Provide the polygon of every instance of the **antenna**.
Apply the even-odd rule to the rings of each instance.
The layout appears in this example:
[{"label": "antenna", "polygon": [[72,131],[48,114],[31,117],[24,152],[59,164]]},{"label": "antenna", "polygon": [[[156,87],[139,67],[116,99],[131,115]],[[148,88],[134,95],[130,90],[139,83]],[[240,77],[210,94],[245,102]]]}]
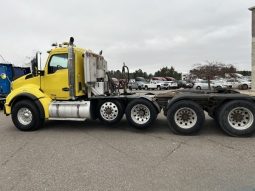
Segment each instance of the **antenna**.
[{"label": "antenna", "polygon": [[7,63],[7,62],[1,54],[0,55],[0,56],[5,63]]}]

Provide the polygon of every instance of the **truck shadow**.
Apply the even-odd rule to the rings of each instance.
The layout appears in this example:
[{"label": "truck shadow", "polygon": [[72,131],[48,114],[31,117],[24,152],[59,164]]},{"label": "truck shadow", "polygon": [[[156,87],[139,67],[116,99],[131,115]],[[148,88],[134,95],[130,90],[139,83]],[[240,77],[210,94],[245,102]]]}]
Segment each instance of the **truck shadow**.
[{"label": "truck shadow", "polygon": [[[175,134],[170,131],[167,121],[165,118],[161,118],[157,119],[153,125],[148,129],[140,130],[133,128],[129,125],[127,121],[124,117],[117,125],[107,126],[103,124],[98,120],[92,121],[90,120],[81,122],[77,121],[47,121],[41,131],[52,131],[56,132],[60,131],[64,131],[68,132],[73,131],[83,132],[94,131],[99,131],[118,132],[132,133],[145,134],[157,134],[161,133],[170,134]],[[221,129],[218,125],[213,119],[210,118],[206,120],[204,125],[202,129],[198,134],[192,136],[206,136],[210,135],[219,136],[226,136],[226,135]],[[178,136],[183,136],[181,135],[175,135]]]}]

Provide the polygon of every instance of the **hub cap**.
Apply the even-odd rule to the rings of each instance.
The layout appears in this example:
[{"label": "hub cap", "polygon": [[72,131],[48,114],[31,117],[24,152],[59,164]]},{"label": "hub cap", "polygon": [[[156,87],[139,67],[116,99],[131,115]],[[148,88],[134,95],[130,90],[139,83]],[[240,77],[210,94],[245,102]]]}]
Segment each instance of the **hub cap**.
[{"label": "hub cap", "polygon": [[17,114],[18,121],[23,125],[29,125],[32,121],[32,112],[27,108],[23,108],[19,109],[19,110]]},{"label": "hub cap", "polygon": [[254,121],[254,117],[252,113],[249,109],[242,107],[237,107],[230,111],[230,112],[228,116],[228,121],[231,127],[238,130],[243,130],[247,129],[252,125]]},{"label": "hub cap", "polygon": [[118,114],[118,107],[112,102],[106,102],[103,104],[102,105],[100,109],[100,113],[103,119],[108,120],[106,121],[111,121],[117,118]]},{"label": "hub cap", "polygon": [[150,112],[149,108],[145,105],[141,104],[138,104],[134,106],[131,110],[131,117],[134,122],[138,124],[145,124],[149,121],[150,117]]},{"label": "hub cap", "polygon": [[192,128],[196,123],[197,121],[197,116],[194,110],[190,108],[189,108],[186,107],[182,108],[178,110],[177,111],[174,116],[175,123],[181,128],[186,129]]}]

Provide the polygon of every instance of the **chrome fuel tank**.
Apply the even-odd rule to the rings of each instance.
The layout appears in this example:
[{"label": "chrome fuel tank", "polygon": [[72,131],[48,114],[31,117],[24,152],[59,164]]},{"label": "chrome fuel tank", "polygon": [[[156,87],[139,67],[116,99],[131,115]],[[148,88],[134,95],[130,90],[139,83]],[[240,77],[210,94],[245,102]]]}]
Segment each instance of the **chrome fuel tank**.
[{"label": "chrome fuel tank", "polygon": [[50,120],[77,120],[77,121],[89,119],[91,118],[90,107],[90,101],[55,101],[51,103],[49,107],[49,112]]}]

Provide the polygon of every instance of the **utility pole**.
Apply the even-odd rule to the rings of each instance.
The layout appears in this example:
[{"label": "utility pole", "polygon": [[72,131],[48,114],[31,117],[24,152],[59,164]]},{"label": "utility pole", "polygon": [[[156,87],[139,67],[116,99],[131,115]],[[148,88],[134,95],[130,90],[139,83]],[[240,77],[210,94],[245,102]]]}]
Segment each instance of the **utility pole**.
[{"label": "utility pole", "polygon": [[252,11],[252,72],[251,76],[252,80],[252,90],[255,91],[255,6],[248,9],[251,11]]}]

